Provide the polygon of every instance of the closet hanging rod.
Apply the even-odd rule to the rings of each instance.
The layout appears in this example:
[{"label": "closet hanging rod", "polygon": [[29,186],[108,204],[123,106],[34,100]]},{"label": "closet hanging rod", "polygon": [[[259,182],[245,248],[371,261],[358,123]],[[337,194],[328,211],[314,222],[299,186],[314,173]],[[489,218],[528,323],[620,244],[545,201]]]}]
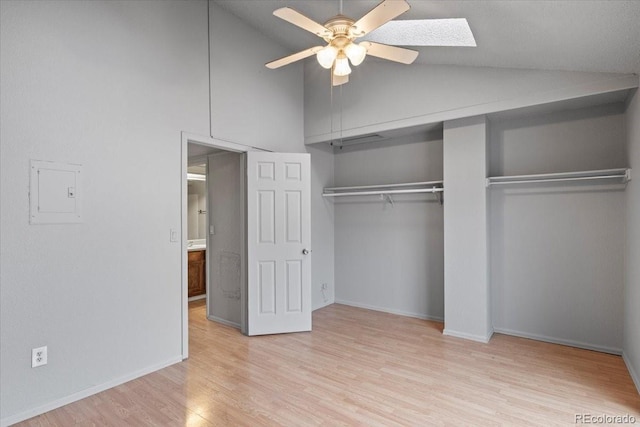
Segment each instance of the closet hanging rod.
[{"label": "closet hanging rod", "polygon": [[621,183],[627,183],[631,178],[631,169],[620,168],[622,169],[614,169],[574,172],[525,175],[495,177],[488,177],[486,184],[487,186],[498,185],[556,182],[614,179],[621,180]]},{"label": "closet hanging rod", "polygon": [[445,190],[441,188],[432,187],[434,188],[424,189],[387,190],[373,191],[357,191],[351,192],[329,193],[323,193],[323,197],[353,196],[378,195],[401,194],[428,193],[439,193]]},{"label": "closet hanging rod", "polygon": [[359,186],[341,187],[325,188],[324,191],[339,191],[362,190],[374,189],[393,188],[412,187],[423,186],[427,186],[442,185],[444,181],[440,180],[440,181],[417,182],[394,184],[377,185]]}]

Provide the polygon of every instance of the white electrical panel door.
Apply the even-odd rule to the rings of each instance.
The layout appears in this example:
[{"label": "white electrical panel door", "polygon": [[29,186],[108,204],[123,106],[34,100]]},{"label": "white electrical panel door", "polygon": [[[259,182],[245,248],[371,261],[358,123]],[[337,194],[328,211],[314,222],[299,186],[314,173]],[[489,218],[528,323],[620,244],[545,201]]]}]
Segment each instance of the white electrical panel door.
[{"label": "white electrical panel door", "polygon": [[30,171],[30,224],[82,223],[81,202],[81,165],[32,160]]}]

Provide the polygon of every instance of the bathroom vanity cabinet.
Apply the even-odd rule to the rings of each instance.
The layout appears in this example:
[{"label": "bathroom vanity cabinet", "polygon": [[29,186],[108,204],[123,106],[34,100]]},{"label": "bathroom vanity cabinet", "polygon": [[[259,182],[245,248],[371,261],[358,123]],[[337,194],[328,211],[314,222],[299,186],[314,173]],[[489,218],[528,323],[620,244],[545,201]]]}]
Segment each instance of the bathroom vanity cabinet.
[{"label": "bathroom vanity cabinet", "polygon": [[206,250],[188,251],[188,297],[192,297],[202,295],[206,293]]}]

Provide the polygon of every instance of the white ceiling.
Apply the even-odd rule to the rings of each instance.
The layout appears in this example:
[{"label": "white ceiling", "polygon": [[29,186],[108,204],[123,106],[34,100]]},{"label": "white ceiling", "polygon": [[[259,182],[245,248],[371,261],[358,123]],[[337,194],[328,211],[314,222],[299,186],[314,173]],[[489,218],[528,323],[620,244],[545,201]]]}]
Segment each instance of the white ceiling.
[{"label": "white ceiling", "polygon": [[[397,19],[467,18],[479,46],[475,48],[429,47],[418,48],[420,54],[416,62],[426,64],[440,64],[596,72],[640,73],[640,0],[475,0],[458,1],[408,0],[412,9]],[[295,52],[322,43],[321,39],[271,15],[274,10],[287,5],[321,23],[339,12],[339,0],[213,0],[218,4],[277,42]],[[378,4],[379,0],[343,0],[343,13],[356,20]]]}]

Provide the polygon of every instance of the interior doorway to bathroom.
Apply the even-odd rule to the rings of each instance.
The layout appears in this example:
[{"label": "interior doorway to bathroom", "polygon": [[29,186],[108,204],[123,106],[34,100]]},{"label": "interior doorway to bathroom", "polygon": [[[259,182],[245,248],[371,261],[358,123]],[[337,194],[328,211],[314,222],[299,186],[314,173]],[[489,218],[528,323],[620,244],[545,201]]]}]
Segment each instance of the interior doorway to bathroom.
[{"label": "interior doorway to bathroom", "polygon": [[245,147],[203,137],[183,137],[183,222],[182,227],[183,243],[182,247],[183,285],[183,358],[188,357],[188,304],[198,300],[204,300],[207,319],[235,327],[243,331],[246,305],[246,291],[245,184]]},{"label": "interior doorway to bathroom", "polygon": [[183,357],[188,357],[188,243],[188,185],[187,174],[189,161],[196,165],[206,159],[207,208],[206,213],[206,310],[208,319],[237,327],[247,336],[310,331],[312,326],[311,305],[311,178],[310,157],[308,153],[276,153],[206,137],[182,134],[182,263]]}]

